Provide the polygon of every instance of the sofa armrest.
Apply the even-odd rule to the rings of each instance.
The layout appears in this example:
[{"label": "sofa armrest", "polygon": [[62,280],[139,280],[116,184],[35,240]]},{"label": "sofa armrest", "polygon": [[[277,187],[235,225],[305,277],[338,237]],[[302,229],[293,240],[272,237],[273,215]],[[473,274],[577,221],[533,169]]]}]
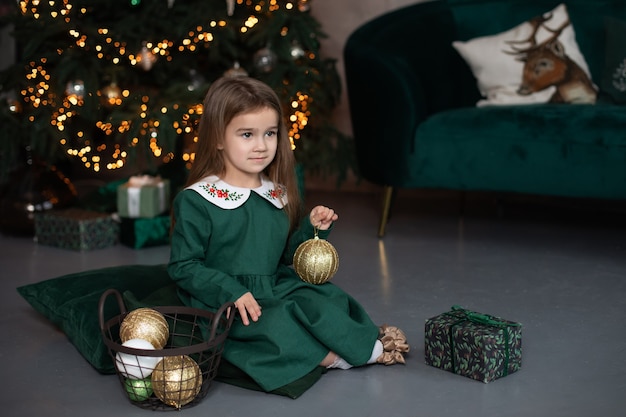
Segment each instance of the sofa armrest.
[{"label": "sofa armrest", "polygon": [[417,126],[432,114],[446,109],[475,104],[479,96],[475,80],[467,66],[451,45],[455,37],[454,21],[445,1],[433,1],[413,5],[390,12],[366,23],[350,35],[344,49],[344,58],[349,106],[360,174],[365,178],[376,183],[392,185],[397,184],[400,177],[410,175],[411,168],[407,156],[416,152],[414,139]]},{"label": "sofa armrest", "polygon": [[388,184],[389,180],[384,180],[387,171],[385,166],[389,164],[399,167],[403,158],[402,154],[412,153],[414,149],[412,140],[417,124],[427,117],[428,110],[422,84],[406,63],[384,50],[377,49],[369,45],[367,53],[351,58],[352,50],[348,50],[345,57],[346,69],[346,79],[351,121],[360,175],[373,182]]}]

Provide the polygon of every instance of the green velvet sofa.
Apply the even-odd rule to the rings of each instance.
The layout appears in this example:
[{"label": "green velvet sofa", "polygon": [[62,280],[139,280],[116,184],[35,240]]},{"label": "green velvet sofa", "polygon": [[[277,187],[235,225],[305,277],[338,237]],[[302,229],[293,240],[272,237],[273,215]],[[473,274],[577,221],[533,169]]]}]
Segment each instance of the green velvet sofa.
[{"label": "green velvet sofa", "polygon": [[[346,81],[357,159],[361,177],[384,187],[384,204],[378,234],[383,237],[394,191],[399,188],[436,188],[454,190],[475,190],[615,200],[626,199],[626,105],[603,91],[609,76],[606,18],[626,20],[626,0],[436,0],[417,3],[385,14],[365,23],[350,35],[344,49]],[[553,8],[565,2],[576,36],[576,41],[587,62],[593,83],[599,88],[596,104],[552,104],[476,106],[481,97],[476,79],[467,63],[452,46],[452,42],[499,33]],[[626,44],[623,33],[617,48]]]}]

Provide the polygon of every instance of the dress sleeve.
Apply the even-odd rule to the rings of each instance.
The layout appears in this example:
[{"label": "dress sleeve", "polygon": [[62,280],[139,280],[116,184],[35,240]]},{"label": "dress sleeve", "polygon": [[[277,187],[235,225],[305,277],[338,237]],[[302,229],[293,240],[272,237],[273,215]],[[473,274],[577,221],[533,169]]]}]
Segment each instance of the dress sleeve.
[{"label": "dress sleeve", "polygon": [[[299,245],[305,241],[314,237],[314,228],[310,221],[308,214],[307,216],[303,217],[298,228],[294,231],[290,237],[282,258],[283,263],[290,266],[293,262],[293,257]],[[321,239],[327,239],[332,229],[332,225],[331,228],[327,230],[318,230],[318,237]]]},{"label": "dress sleeve", "polygon": [[207,267],[205,261],[209,250],[209,246],[212,230],[212,225],[208,203],[193,190],[184,190],[178,194],[173,204],[175,223],[172,234],[170,260],[168,266],[169,275],[181,289],[210,308],[217,308],[227,302],[234,301],[249,291],[231,276],[213,268]]}]

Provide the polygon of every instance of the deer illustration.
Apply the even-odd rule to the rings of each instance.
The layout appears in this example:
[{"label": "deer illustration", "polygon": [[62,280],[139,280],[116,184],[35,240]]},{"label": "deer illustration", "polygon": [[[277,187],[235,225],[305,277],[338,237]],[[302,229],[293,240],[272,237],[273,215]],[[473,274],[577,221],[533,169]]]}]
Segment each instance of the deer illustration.
[{"label": "deer illustration", "polygon": [[[514,51],[503,51],[509,54],[517,55],[517,60],[524,62],[522,81],[517,93],[521,95],[528,95],[545,89],[551,86],[555,86],[556,90],[549,101],[555,103],[595,103],[597,94],[596,89],[587,75],[578,64],[567,55],[563,46],[558,40],[559,35],[570,23],[569,19],[556,29],[551,29],[543,24],[552,18],[552,13],[545,16],[539,16],[529,21],[534,29],[527,39],[515,41],[506,41]],[[542,27],[553,34],[541,43],[537,43],[536,37],[538,30]],[[517,48],[514,44],[525,44],[529,44],[528,48]]]}]

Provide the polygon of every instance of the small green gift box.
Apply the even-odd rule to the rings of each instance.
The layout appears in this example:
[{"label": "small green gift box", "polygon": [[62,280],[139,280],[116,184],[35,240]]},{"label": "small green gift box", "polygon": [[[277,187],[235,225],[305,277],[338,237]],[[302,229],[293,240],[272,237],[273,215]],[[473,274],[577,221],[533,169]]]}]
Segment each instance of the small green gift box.
[{"label": "small green gift box", "polygon": [[35,231],[35,240],[40,244],[75,250],[86,250],[99,249],[115,245],[119,239],[119,225],[110,214],[87,210],[72,208],[64,210],[53,210],[37,214],[34,219]]},{"label": "small green gift box", "polygon": [[117,187],[117,207],[119,216],[129,218],[151,218],[161,215],[169,209],[170,205],[170,184],[168,179],[163,179],[146,175],[129,177],[129,181]]},{"label": "small green gift box", "polygon": [[120,242],[126,246],[137,249],[154,246],[168,245],[170,242],[170,225],[171,221],[169,215],[164,215],[151,218],[121,218],[120,229]]},{"label": "small green gift box", "polygon": [[461,375],[487,383],[498,378],[503,377],[519,370],[521,366],[522,354],[522,327],[520,323],[502,319],[498,317],[467,310],[454,305],[450,311],[428,319],[425,325],[425,360],[427,364]]}]

